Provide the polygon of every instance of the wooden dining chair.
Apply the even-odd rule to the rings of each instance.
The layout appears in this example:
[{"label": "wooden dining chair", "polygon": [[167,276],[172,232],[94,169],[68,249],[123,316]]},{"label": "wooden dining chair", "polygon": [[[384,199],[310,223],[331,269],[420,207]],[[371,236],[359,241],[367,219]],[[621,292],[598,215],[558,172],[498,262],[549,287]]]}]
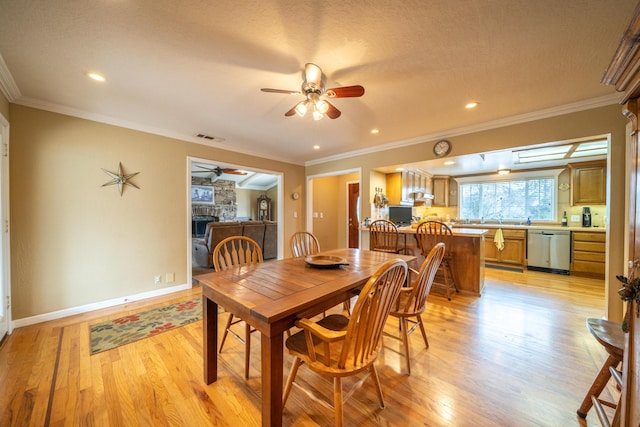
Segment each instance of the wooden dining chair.
[{"label": "wooden dining chair", "polygon": [[407,252],[411,253],[413,252],[404,247],[400,247],[399,242],[399,232],[396,226],[393,222],[384,219],[380,219],[372,222],[369,227],[370,246],[371,250],[390,253],[396,253]]},{"label": "wooden dining chair", "polygon": [[[304,257],[315,254],[320,252],[320,244],[316,236],[311,233],[304,231],[296,232],[291,236],[290,243],[291,250],[294,257]],[[343,303],[343,307],[349,314],[351,309],[351,302],[349,298]]]},{"label": "wooden dining chair", "polygon": [[[336,426],[343,426],[343,404],[364,381],[369,375],[373,377],[381,407],[384,408],[384,400],[378,376],[374,365],[381,343],[381,335],[390,311],[399,294],[407,274],[407,264],[404,260],[397,259],[386,262],[374,273],[364,286],[354,307],[350,318],[340,314],[332,314],[316,322],[306,319],[299,319],[295,325],[303,329],[284,341],[289,353],[295,357],[284,389],[283,408],[294,384],[301,388],[311,397],[334,409]],[[328,403],[315,392],[306,389],[295,380],[298,369],[304,363],[315,373],[333,379],[333,403]],[[342,378],[354,375],[364,371],[368,372],[366,376],[358,381],[348,392],[343,395]]]},{"label": "wooden dining chair", "polygon": [[299,231],[301,232],[296,232],[291,236],[290,243],[291,250],[294,257],[299,257],[311,255],[315,254],[320,252],[320,245],[318,240],[314,234],[304,231]]},{"label": "wooden dining chair", "polygon": [[444,286],[446,294],[448,300],[451,300],[451,296],[452,290],[458,292],[457,284],[455,279],[452,258],[450,254],[452,250],[453,238],[451,228],[445,223],[438,221],[428,221],[420,224],[416,230],[416,236],[417,244],[423,256],[427,256],[430,251],[437,243],[442,242],[444,243],[448,253],[445,254],[439,268],[443,275],[444,281],[441,285]]},{"label": "wooden dining chair", "polygon": [[[215,248],[213,252],[213,262],[216,271],[224,271],[229,269],[261,263],[263,262],[263,258],[262,251],[258,243],[249,237],[241,236],[232,236],[222,240]],[[244,338],[231,329],[231,327],[243,321],[239,319],[235,319],[233,314],[230,312],[220,344],[219,353],[221,353],[228,334],[229,332],[245,345],[245,378],[249,379],[250,343],[250,334],[255,331],[247,322],[245,326]]]},{"label": "wooden dining chair", "polygon": [[[618,375],[617,370],[618,365],[623,361],[624,357],[625,336],[620,323],[610,321],[596,318],[588,318],[586,321],[587,328],[597,342],[601,344],[608,354],[608,356],[585,396],[577,412],[578,416],[584,419],[592,406],[596,408],[596,413],[602,425],[618,426],[620,415],[620,402],[611,402],[600,397],[608,383],[612,375]],[[612,422],[607,419],[603,406],[611,407],[615,410]]]},{"label": "wooden dining chair", "polygon": [[[405,355],[407,372],[409,376],[411,374],[409,344],[409,335],[419,326],[427,349],[429,346],[428,340],[421,315],[425,310],[427,306],[427,300],[434,278],[445,253],[445,247],[444,243],[438,243],[431,250],[425,259],[419,271],[409,268],[409,279],[410,285],[402,288],[400,295],[390,313],[391,316],[399,319],[400,325],[400,333]],[[415,276],[415,279],[411,280],[411,276]],[[408,327],[411,322],[411,328]]]}]

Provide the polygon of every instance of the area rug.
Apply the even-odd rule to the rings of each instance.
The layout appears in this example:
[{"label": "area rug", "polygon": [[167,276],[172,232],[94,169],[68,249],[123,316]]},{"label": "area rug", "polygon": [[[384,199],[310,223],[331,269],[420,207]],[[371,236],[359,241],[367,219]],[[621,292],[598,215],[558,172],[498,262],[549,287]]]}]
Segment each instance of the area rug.
[{"label": "area rug", "polygon": [[153,336],[202,319],[202,307],[201,298],[194,299],[139,313],[104,322],[90,326],[91,355],[137,341],[141,339]]}]

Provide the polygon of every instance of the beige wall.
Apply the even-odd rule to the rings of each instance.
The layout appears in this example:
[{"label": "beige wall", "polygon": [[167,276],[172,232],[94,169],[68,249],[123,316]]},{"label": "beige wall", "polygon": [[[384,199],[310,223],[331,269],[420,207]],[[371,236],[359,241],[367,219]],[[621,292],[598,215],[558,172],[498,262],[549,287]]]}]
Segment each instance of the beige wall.
[{"label": "beige wall", "polygon": [[312,229],[314,234],[319,239],[321,250],[328,250],[348,247],[348,235],[347,220],[348,216],[347,207],[347,183],[352,182],[358,182],[360,177],[358,173],[349,173],[339,175],[315,178],[312,180],[314,213],[318,213],[317,217],[312,219]]},{"label": "beige wall", "polygon": [[[624,208],[628,190],[625,174],[625,127],[627,120],[622,114],[620,105],[612,105],[569,114],[448,138],[452,143],[452,156],[499,150],[556,141],[560,141],[603,134],[611,134],[611,144],[608,169],[609,186],[607,215],[609,224],[607,258],[607,311],[610,319],[620,321],[622,317],[622,303],[617,294],[618,283],[614,275],[626,272],[624,260],[625,232],[625,215]],[[306,171],[307,175],[319,175],[361,167],[363,195],[381,183],[372,169],[384,166],[434,159],[432,148],[435,141],[426,141],[419,144],[366,154],[320,164],[310,165]],[[372,216],[370,203],[362,200],[363,217]]]},{"label": "beige wall", "polygon": [[334,249],[339,247],[339,239],[337,231],[339,218],[338,211],[338,199],[337,190],[340,180],[340,176],[327,176],[313,179],[312,185],[313,191],[313,214],[318,216],[312,219],[313,223],[312,228],[314,235],[318,238],[321,250],[327,250]]},{"label": "beige wall", "polygon": [[[12,104],[10,108],[11,136],[10,170],[11,212],[12,316],[13,320],[147,292],[187,283],[187,244],[190,231],[187,215],[186,157],[192,156],[283,173],[284,195],[300,189],[304,182],[304,167],[232,152]],[[115,171],[121,161],[125,173],[141,172],[131,180],[141,188],[126,187],[121,198],[115,186],[100,187],[110,179],[100,168]],[[292,219],[294,209],[301,209],[285,196],[283,233],[286,237],[303,227]],[[175,282],[165,283],[165,273],[175,273]],[[163,282],[160,287],[153,282],[154,275],[162,275]],[[289,253],[285,244],[285,257]]]}]

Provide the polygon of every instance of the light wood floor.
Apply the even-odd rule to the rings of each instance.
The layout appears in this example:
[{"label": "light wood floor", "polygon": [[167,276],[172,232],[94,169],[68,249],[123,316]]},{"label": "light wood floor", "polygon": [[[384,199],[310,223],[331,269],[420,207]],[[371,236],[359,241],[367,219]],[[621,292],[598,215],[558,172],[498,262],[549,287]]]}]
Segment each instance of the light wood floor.
[{"label": "light wood floor", "polygon": [[[592,410],[584,423],[575,413],[606,355],[585,328],[585,318],[603,316],[604,301],[602,281],[531,272],[518,273],[486,269],[486,288],[481,298],[456,294],[451,301],[433,294],[425,317],[431,348],[424,349],[419,332],[412,335],[412,376],[406,376],[399,342],[387,337],[377,363],[387,408],[379,409],[374,388],[369,381],[345,405],[345,425],[360,426],[564,426],[599,425]],[[201,292],[198,287],[168,296],[16,329],[0,350],[0,426],[208,426],[256,426],[261,424],[260,407],[259,336],[254,333],[251,378],[243,379],[243,345],[231,338],[219,360],[219,381],[206,387],[202,379],[202,321],[93,356],[89,356],[89,324],[184,300]],[[331,426],[333,413],[294,389],[284,411],[284,426]],[[302,368],[298,376],[329,392],[331,387]],[[397,324],[389,322],[387,332],[397,332]],[[286,373],[291,359],[286,355]]]}]

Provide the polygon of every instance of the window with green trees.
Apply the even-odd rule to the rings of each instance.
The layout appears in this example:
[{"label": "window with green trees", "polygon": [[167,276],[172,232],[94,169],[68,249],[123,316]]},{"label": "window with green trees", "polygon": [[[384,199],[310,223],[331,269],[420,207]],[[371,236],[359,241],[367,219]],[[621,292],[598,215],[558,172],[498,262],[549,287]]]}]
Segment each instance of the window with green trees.
[{"label": "window with green trees", "polygon": [[555,200],[556,177],[540,177],[536,178],[495,181],[461,183],[459,187],[459,194],[460,218],[467,219],[489,219],[515,221],[524,221],[528,218],[538,221],[551,221],[555,220],[556,205]]}]

